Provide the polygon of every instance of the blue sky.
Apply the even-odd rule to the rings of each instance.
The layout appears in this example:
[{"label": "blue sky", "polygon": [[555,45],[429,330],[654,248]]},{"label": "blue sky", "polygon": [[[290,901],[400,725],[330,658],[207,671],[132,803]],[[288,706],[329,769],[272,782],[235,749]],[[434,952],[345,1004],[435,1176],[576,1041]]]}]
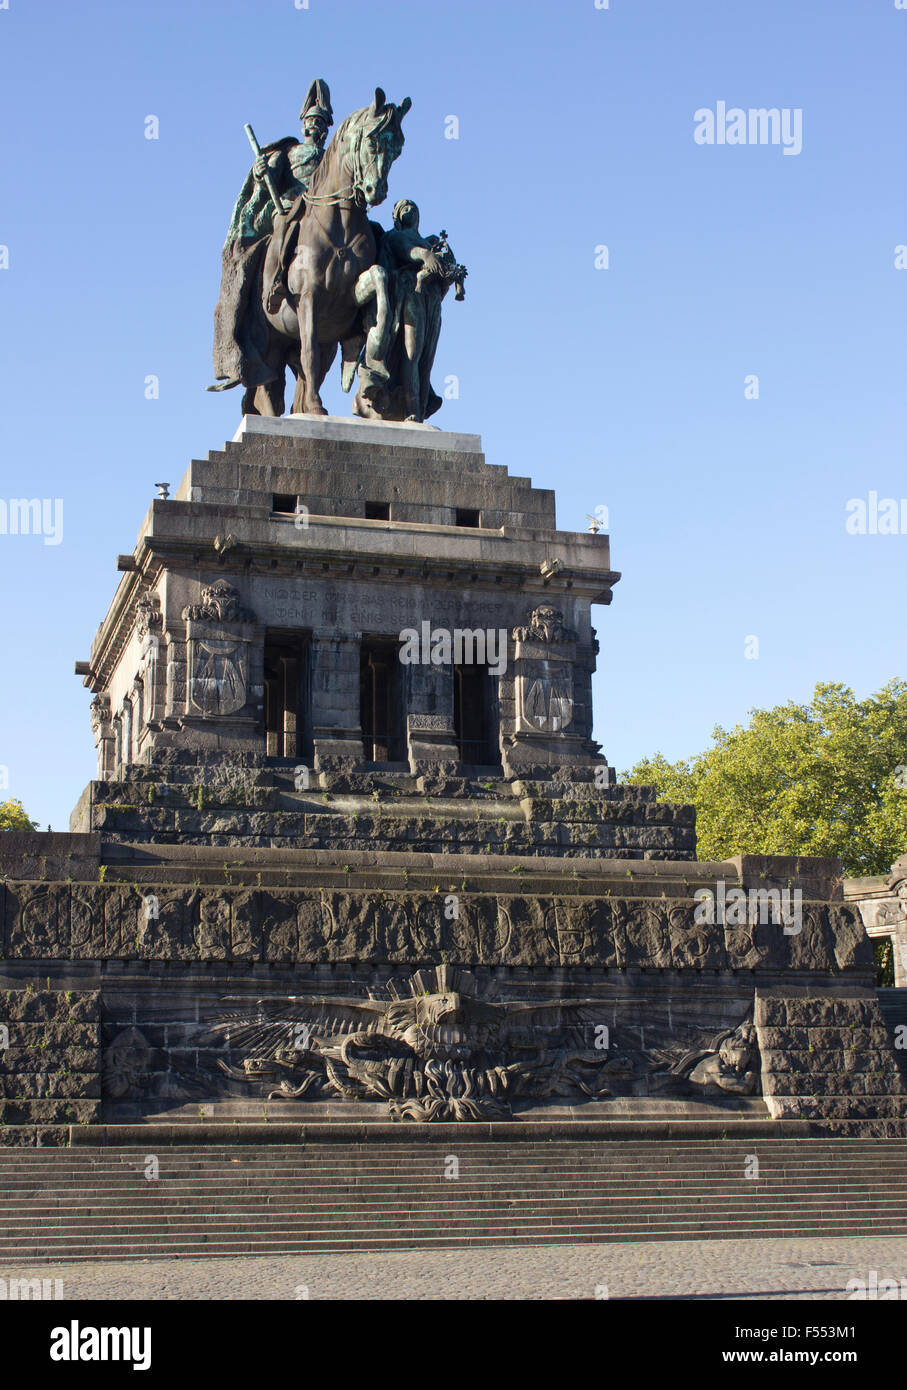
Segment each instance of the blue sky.
[{"label": "blue sky", "polygon": [[[158,479],[177,484],[190,458],[223,446],[238,424],[239,392],[206,395],[221,244],[249,158],[242,124],[250,120],[263,142],[296,132],[299,106],[312,77],[329,80],[338,121],[382,84],[391,100],[414,99],[381,221],[400,195],[419,201],[425,231],[445,227],[470,273],[466,303],[447,302],[435,376],[458,375],[461,394],[434,419],[442,428],[482,433],[488,460],[557,490],[560,527],[579,530],[598,505],[609,508],[613,566],[624,573],[610,608],[598,610],[597,736],[618,768],[657,750],[678,758],[707,746],[713,725],[744,721],[750,707],[807,698],[817,680],[844,680],[864,696],[905,671],[905,535],[848,536],[844,508],[851,497],[906,496],[905,307],[907,272],[895,269],[895,247],[906,242],[907,14],[890,0],[616,1],[599,10],[592,0],[461,0],[454,5],[356,0],[199,0],[138,5],[12,0],[0,12],[0,242],[9,252],[0,276],[0,497],[63,498],[63,543],[0,534],[5,679],[0,684],[0,766],[34,818],[59,830],[95,766],[86,693],[73,673],[114,593],[116,553],[129,551]],[[780,146],[697,145],[693,112],[717,104],[802,110],[803,152],[787,157]],[[324,394],[331,411],[349,413],[336,378]],[[145,400],[145,378],[159,377],[160,399]],[[744,398],[747,375],[759,376],[759,400]],[[159,118],[159,140],[145,139],[146,116]],[[445,139],[447,116],[458,116],[459,140]],[[609,269],[596,269],[596,246],[609,247]],[[758,660],[743,655],[748,636],[759,637]]]}]

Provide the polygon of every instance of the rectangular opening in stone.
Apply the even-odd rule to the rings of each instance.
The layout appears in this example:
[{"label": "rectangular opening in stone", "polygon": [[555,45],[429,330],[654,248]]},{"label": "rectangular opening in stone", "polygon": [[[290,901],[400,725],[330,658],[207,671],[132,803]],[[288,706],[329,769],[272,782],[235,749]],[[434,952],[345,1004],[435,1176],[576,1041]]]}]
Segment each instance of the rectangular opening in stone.
[{"label": "rectangular opening in stone", "polygon": [[272,512],[277,513],[286,513],[295,514],[298,500],[296,494],[288,494],[274,493],[272,496]]},{"label": "rectangular opening in stone", "polygon": [[312,751],[310,660],[310,633],[273,629],[266,632],[264,655],[265,723],[266,753],[268,757],[297,758],[311,763]]},{"label": "rectangular opening in stone", "polygon": [[363,637],[360,650],[360,721],[366,761],[376,763],[401,762],[405,757],[403,668],[399,659],[399,639],[380,637]]},{"label": "rectangular opening in stone", "polygon": [[454,691],[454,727],[460,762],[467,765],[498,766],[501,760],[497,740],[496,685],[486,667],[478,664],[458,664],[453,667]]},{"label": "rectangular opening in stone", "polygon": [[476,528],[480,527],[480,511],[477,509],[463,508],[456,508],[456,525],[463,527],[472,527]]},{"label": "rectangular opening in stone", "polygon": [[893,987],[895,983],[894,954],[895,943],[893,936],[875,934],[872,939],[872,944],[875,957],[876,971],[876,986],[880,988]]},{"label": "rectangular opening in stone", "polygon": [[390,520],[390,503],[367,501],[365,503],[365,518],[373,520]]}]

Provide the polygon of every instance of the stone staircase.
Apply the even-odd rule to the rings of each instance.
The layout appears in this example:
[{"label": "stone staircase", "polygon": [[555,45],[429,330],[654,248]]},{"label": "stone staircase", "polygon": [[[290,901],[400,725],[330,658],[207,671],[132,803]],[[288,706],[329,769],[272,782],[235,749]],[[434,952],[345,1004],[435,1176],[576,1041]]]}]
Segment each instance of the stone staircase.
[{"label": "stone staircase", "polygon": [[[622,1241],[853,1235],[902,1235],[907,1229],[907,1152],[903,1140],[797,1139],[492,1142],[464,1139],[429,1143],[426,1136],[409,1142],[323,1143],[300,1145],[157,1145],[0,1151],[0,1254],[6,1262],[280,1254]],[[744,1176],[754,1154],[760,1166],[757,1180]],[[160,1164],[157,1177],[145,1177],[152,1158]],[[455,1158],[460,1175],[449,1177]]]},{"label": "stone staircase", "polygon": [[631,784],[596,787],[593,767],[574,769],[569,781],[509,781],[500,776],[446,777],[428,787],[423,778],[397,771],[347,775],[312,772],[308,788],[297,787],[293,759],[281,764],[273,760],[266,769],[245,769],[231,781],[212,781],[209,770],[191,767],[131,768],[129,781],[92,783],[89,801],[74,815],[73,828],[100,833],[107,847],[150,840],[165,845],[348,851],[544,855],[600,858],[692,860],[695,856],[695,809],[658,803],[654,789]]}]

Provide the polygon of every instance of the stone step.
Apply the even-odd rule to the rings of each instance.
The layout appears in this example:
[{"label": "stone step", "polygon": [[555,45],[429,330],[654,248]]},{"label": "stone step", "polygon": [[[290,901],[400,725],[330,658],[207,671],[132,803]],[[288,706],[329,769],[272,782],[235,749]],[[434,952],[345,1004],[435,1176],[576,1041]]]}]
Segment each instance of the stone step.
[{"label": "stone step", "polygon": [[[48,1174],[36,1187],[22,1187],[17,1179],[4,1187],[0,1210],[20,1200],[76,1201],[87,1190],[115,1200],[122,1194],[131,1200],[136,1194],[164,1190],[175,1198],[215,1195],[226,1190],[254,1199],[294,1197],[301,1194],[308,1200],[336,1200],[342,1197],[358,1198],[364,1190],[379,1192],[389,1200],[404,1200],[415,1190],[436,1195],[445,1193],[513,1195],[518,1199],[558,1195],[593,1196],[606,1194],[656,1195],[681,1190],[692,1195],[701,1192],[749,1193],[780,1186],[792,1194],[850,1190],[866,1176],[862,1170],[804,1170],[803,1174],[761,1166],[758,1179],[747,1179],[740,1165],[735,1172],[716,1175],[713,1181],[704,1170],[694,1174],[635,1173],[600,1174],[574,1180],[560,1176],[509,1174],[504,1168],[485,1174],[463,1168],[458,1179],[447,1178],[439,1169],[428,1174],[340,1176],[311,1174],[277,1177],[271,1183],[264,1174],[246,1178],[225,1172],[208,1178],[189,1174],[171,1174],[164,1166],[150,1183],[140,1171],[126,1175],[92,1171],[91,1175]],[[906,1189],[902,1171],[873,1165],[873,1171],[896,1196]]]},{"label": "stone step", "polygon": [[[382,1224],[327,1222],[320,1224],[276,1220],[270,1223],[260,1219],[245,1226],[225,1219],[220,1225],[208,1217],[194,1224],[182,1218],[177,1223],[146,1226],[133,1222],[123,1235],[111,1228],[75,1227],[59,1235],[42,1230],[41,1243],[48,1256],[79,1245],[83,1248],[102,1244],[151,1250],[165,1243],[184,1245],[196,1241],[226,1241],[241,1246],[268,1239],[270,1244],[289,1237],[305,1245],[321,1241],[370,1241],[377,1249],[404,1235],[415,1244],[440,1233],[459,1245],[468,1245],[477,1233],[483,1237],[516,1233],[525,1238],[558,1230],[586,1228],[593,1239],[598,1234],[621,1230],[625,1222],[637,1229],[685,1229],[708,1238],[725,1239],[727,1230],[759,1235],[768,1227],[777,1230],[793,1225],[802,1229],[827,1230],[831,1222],[820,1214],[788,1213],[781,1206],[762,1215],[728,1213],[713,1221],[707,1218],[675,1220],[669,1211],[645,1214],[616,1212],[606,1216],[568,1212],[560,1219],[534,1219],[503,1216],[495,1220],[479,1213],[473,1218],[452,1221],[446,1213],[431,1213],[420,1222],[399,1219]],[[857,1210],[834,1217],[834,1228],[841,1234],[875,1230],[879,1225],[896,1228],[900,1214]],[[27,1233],[0,1243],[0,1254],[10,1254],[10,1246],[29,1244],[35,1237]]]},{"label": "stone step", "polygon": [[[457,1179],[446,1178],[439,1168],[432,1173],[392,1174],[364,1174],[359,1177],[311,1174],[269,1178],[263,1175],[246,1178],[226,1172],[207,1178],[161,1170],[158,1177],[149,1183],[141,1171],[130,1174],[91,1171],[90,1175],[47,1174],[43,1180],[25,1187],[17,1176],[4,1187],[0,1210],[8,1210],[14,1202],[36,1199],[61,1203],[80,1200],[88,1181],[104,1200],[163,1190],[175,1199],[215,1194],[226,1190],[249,1199],[305,1196],[306,1200],[334,1200],[361,1195],[363,1189],[379,1193],[388,1200],[405,1200],[412,1191],[501,1194],[518,1198],[570,1195],[584,1198],[605,1194],[672,1195],[676,1189],[692,1195],[701,1192],[751,1192],[781,1185],[794,1196],[802,1192],[848,1191],[863,1176],[860,1170],[806,1170],[802,1175],[761,1167],[758,1180],[745,1178],[741,1164],[735,1172],[710,1176],[703,1171],[690,1175],[671,1170],[670,1178],[652,1172],[603,1174],[574,1179],[551,1175],[507,1174],[504,1168],[485,1174],[464,1167]],[[886,1189],[900,1195],[907,1187],[902,1171],[874,1166],[873,1171],[886,1182]],[[72,1182],[80,1183],[77,1191],[70,1188]]]},{"label": "stone step", "polygon": [[[551,1222],[568,1217],[606,1219],[629,1218],[650,1220],[656,1215],[683,1214],[685,1218],[714,1209],[710,1197],[702,1196],[694,1203],[682,1198],[639,1201],[611,1198],[586,1203],[565,1199],[545,1203],[541,1217],[537,1204],[470,1202],[437,1205],[427,1200],[405,1206],[382,1205],[380,1221],[374,1211],[361,1207],[313,1208],[281,1204],[238,1210],[231,1201],[218,1206],[201,1202],[185,1208],[121,1206],[107,1210],[84,1204],[70,1210],[50,1212],[40,1209],[17,1218],[2,1215],[3,1238],[26,1237],[39,1225],[44,1238],[88,1230],[99,1232],[126,1225],[130,1231],[152,1229],[159,1225],[184,1227],[194,1222],[223,1222],[230,1231],[247,1226],[257,1230],[265,1223],[281,1223],[302,1230],[349,1228],[363,1225],[395,1229],[427,1217],[446,1226],[485,1226],[490,1223],[519,1224],[521,1229],[536,1221]],[[724,1221],[746,1216],[778,1220],[811,1218],[828,1214],[824,1201],[787,1201],[781,1191],[748,1200],[722,1200],[719,1214]],[[853,1197],[835,1202],[835,1215],[848,1219],[858,1213],[868,1216],[881,1215],[904,1218],[905,1199],[884,1201]]]},{"label": "stone step", "polygon": [[143,1166],[150,1147],[5,1151],[0,1154],[0,1256],[38,1260],[339,1250],[397,1249],[638,1239],[725,1238],[749,1235],[901,1234],[907,1222],[907,1150],[902,1142],[885,1140],[759,1139],[760,1178],[750,1183],[741,1175],[747,1144],[710,1141],[498,1142],[462,1146],[460,1178],[444,1179],[441,1166],[450,1150],[418,1140],[374,1144],[229,1148],[181,1146],[162,1152],[162,1175],[153,1186],[144,1182]]},{"label": "stone step", "polygon": [[[795,1195],[802,1190],[843,1191],[862,1178],[861,1170],[805,1170],[803,1175],[761,1167],[758,1181],[745,1179],[742,1163],[733,1173],[716,1174],[713,1180],[705,1171],[686,1175],[672,1169],[669,1179],[663,1173],[623,1171],[570,1179],[561,1175],[507,1174],[503,1168],[485,1174],[463,1167],[459,1179],[449,1179],[438,1169],[430,1173],[364,1174],[354,1179],[346,1175],[316,1174],[277,1176],[271,1181],[264,1175],[245,1178],[226,1172],[206,1178],[186,1173],[172,1173],[163,1165],[157,1178],[149,1183],[142,1171],[124,1175],[91,1170],[92,1188],[112,1197],[163,1187],[176,1196],[202,1195],[227,1189],[232,1192],[271,1197],[295,1196],[299,1192],[314,1201],[359,1195],[365,1187],[392,1200],[405,1198],[416,1186],[421,1191],[516,1192],[517,1197],[568,1194],[583,1196],[626,1191],[643,1195],[682,1190],[687,1193],[750,1191],[780,1185]],[[38,1199],[58,1201],[78,1200],[83,1187],[76,1192],[69,1191],[69,1183],[90,1181],[85,1175],[52,1173],[26,1187],[17,1176],[4,1186],[0,1210],[6,1210],[11,1202]],[[906,1188],[903,1172],[880,1166],[872,1170],[897,1194]]]},{"label": "stone step", "polygon": [[[201,1155],[207,1171],[235,1171],[235,1166],[257,1166],[265,1172],[321,1172],[333,1166],[340,1171],[418,1171],[420,1166],[436,1172],[450,1146],[420,1136],[408,1144],[385,1140],[362,1142],[346,1140],[300,1143],[295,1146],[250,1144],[208,1146],[172,1144],[158,1134],[150,1145],[89,1144],[85,1137],[75,1148],[0,1149],[0,1169],[37,1173],[61,1166],[68,1172],[84,1172],[88,1166],[120,1171],[125,1163],[142,1166],[148,1152],[164,1156],[169,1167],[192,1172]],[[748,1150],[742,1140],[680,1139],[645,1141],[630,1139],[559,1143],[531,1140],[482,1142],[465,1135],[458,1153],[462,1164],[494,1171],[572,1172],[578,1165],[592,1165],[595,1171],[639,1171],[642,1166],[659,1171],[684,1169],[716,1171],[738,1165]],[[758,1138],[760,1163],[784,1171],[810,1171],[818,1166],[841,1171],[860,1166],[870,1155],[876,1163],[899,1167],[905,1146],[902,1138],[787,1139],[764,1136]]]},{"label": "stone step", "polygon": [[[410,1164],[375,1161],[345,1164],[337,1155],[299,1165],[238,1165],[207,1163],[204,1174],[197,1174],[192,1166],[173,1161],[168,1153],[157,1150],[156,1155],[169,1180],[211,1181],[229,1177],[240,1182],[340,1182],[380,1181],[391,1184],[418,1179],[441,1180],[448,1155],[440,1152],[436,1158]],[[556,1179],[569,1184],[619,1180],[639,1182],[664,1174],[666,1165],[653,1163],[547,1164],[528,1165],[503,1156],[498,1162],[475,1162],[466,1150],[457,1155],[461,1176],[483,1182],[500,1177],[540,1185]],[[0,1170],[4,1180],[0,1201],[11,1192],[54,1179],[60,1182],[87,1173],[126,1184],[143,1175],[146,1154],[126,1165],[44,1166],[38,1171],[26,1169],[27,1160]],[[760,1173],[792,1181],[800,1175],[811,1181],[826,1176],[862,1173],[862,1159],[845,1159],[783,1164],[774,1162],[759,1150]],[[670,1163],[671,1181],[736,1179],[744,1166],[744,1154],[726,1163]],[[899,1175],[904,1172],[895,1160],[874,1159],[874,1170]]]},{"label": "stone step", "polygon": [[125,1209],[101,1214],[84,1208],[64,1214],[66,1219],[24,1218],[3,1221],[2,1239],[27,1238],[39,1224],[41,1236],[50,1241],[89,1231],[137,1232],[220,1222],[226,1231],[261,1230],[264,1225],[317,1233],[327,1230],[362,1228],[396,1231],[428,1222],[446,1228],[468,1226],[478,1229],[512,1225],[520,1229],[577,1219],[589,1221],[628,1219],[649,1222],[663,1217],[681,1220],[766,1220],[849,1219],[858,1215],[870,1218],[886,1216],[903,1218],[904,1202],[860,1200],[836,1203],[833,1213],[819,1203],[786,1203],[780,1192],[773,1199],[727,1202],[712,1206],[705,1200],[695,1205],[679,1201],[661,1201],[637,1204],[631,1201],[608,1201],[587,1205],[568,1202],[526,1209],[487,1205],[476,1202],[458,1206],[440,1205],[427,1201],[404,1208],[373,1209],[366,1204],[332,1211],[301,1212],[281,1206],[239,1213],[230,1206],[221,1209],[200,1203],[191,1211]]},{"label": "stone step", "polygon": [[[401,1209],[416,1201],[457,1207],[478,1201],[502,1207],[572,1202],[591,1204],[621,1201],[656,1203],[680,1200],[692,1203],[720,1198],[724,1201],[766,1201],[781,1193],[786,1201],[809,1204],[829,1200],[845,1202],[866,1196],[861,1182],[821,1181],[794,1186],[782,1180],[762,1177],[745,1185],[743,1181],[708,1186],[704,1181],[694,1186],[680,1183],[600,1185],[596,1188],[573,1188],[558,1186],[546,1189],[477,1182],[461,1189],[462,1180],[439,1182],[424,1187],[414,1180],[408,1191],[388,1191],[377,1184],[362,1183],[357,1189],[317,1187],[301,1184],[289,1190],[234,1188],[225,1183],[202,1189],[177,1184],[166,1178],[147,1185],[153,1191],[143,1192],[137,1185],[119,1190],[80,1185],[74,1194],[50,1191],[21,1193],[0,1203],[0,1215],[12,1221],[22,1214],[66,1212],[91,1206],[102,1210],[161,1204],[176,1208],[227,1202],[243,1207],[302,1205],[312,1212],[353,1206],[365,1198],[380,1200],[383,1207]],[[885,1184],[885,1199],[904,1204],[907,1194],[903,1181],[895,1182],[880,1172],[877,1179]]]},{"label": "stone step", "polygon": [[[205,1175],[228,1175],[246,1181],[320,1180],[338,1175],[358,1181],[359,1176],[395,1181],[422,1175],[429,1179],[441,1175],[448,1154],[433,1148],[409,1161],[404,1158],[393,1159],[383,1154],[383,1146],[375,1146],[375,1152],[346,1159],[340,1145],[322,1147],[323,1153],[302,1148],[299,1160],[277,1159],[205,1159]],[[535,1159],[512,1152],[478,1157],[465,1146],[457,1153],[461,1172],[483,1180],[498,1174],[543,1183],[554,1177],[577,1182],[623,1178],[635,1180],[665,1172],[666,1162],[657,1158],[619,1159],[601,1155],[584,1159],[566,1154],[563,1159]],[[14,1159],[4,1158],[0,1171],[5,1183],[0,1199],[15,1185],[29,1181],[41,1184],[49,1175],[64,1180],[69,1176],[88,1172],[129,1181],[134,1173],[142,1173],[147,1152],[159,1157],[168,1174],[197,1177],[193,1158],[184,1157],[181,1146],[169,1151],[153,1145],[145,1153],[117,1161],[96,1159],[73,1163],[70,1150],[62,1149],[59,1162],[43,1159],[52,1150],[36,1151],[42,1159],[31,1163],[32,1152],[19,1150]],[[861,1173],[864,1160],[860,1155],[822,1156],[780,1160],[759,1140],[759,1169],[789,1179],[800,1174]],[[726,1158],[715,1155],[705,1159],[672,1157],[669,1171],[679,1179],[705,1174],[708,1179],[738,1174],[747,1156],[741,1151]],[[875,1168],[896,1173],[904,1172],[895,1153],[873,1156]]]},{"label": "stone step", "polygon": [[[746,1151],[746,1139],[684,1138],[649,1140],[623,1139],[609,1143],[607,1133],[601,1139],[563,1141],[517,1137],[484,1142],[463,1133],[460,1161],[474,1167],[563,1171],[567,1165],[591,1165],[597,1170],[637,1169],[640,1164],[663,1168],[668,1158],[672,1167],[709,1165],[709,1170],[733,1165]],[[165,1154],[169,1165],[189,1169],[203,1151],[206,1167],[256,1164],[268,1171],[323,1171],[325,1166],[342,1163],[344,1172],[358,1165],[369,1173],[377,1167],[416,1169],[421,1165],[440,1165],[446,1140],[460,1138],[446,1134],[439,1143],[419,1132],[411,1142],[383,1138],[381,1142],[308,1138],[293,1145],[273,1143],[193,1145],[172,1144],[157,1133],[150,1151]],[[773,1136],[759,1137],[760,1161],[800,1169],[828,1162],[837,1169],[849,1162],[860,1163],[867,1154],[898,1162],[905,1145],[901,1139],[790,1139]],[[0,1149],[0,1168],[37,1172],[46,1164],[80,1171],[87,1165],[113,1168],[126,1163],[140,1164],[150,1147],[134,1141],[129,1145],[91,1141],[86,1133],[76,1148]]]},{"label": "stone step", "polygon": [[510,1231],[505,1234],[440,1235],[404,1234],[400,1236],[366,1235],[354,1240],[343,1237],[304,1240],[283,1237],[278,1231],[263,1239],[238,1240],[205,1237],[142,1239],[141,1243],[71,1242],[48,1251],[42,1243],[0,1245],[0,1257],[37,1263],[112,1260],[133,1261],[146,1258],[239,1256],[390,1251],[395,1250],[518,1247],[609,1242],[726,1239],[787,1239],[866,1235],[894,1237],[903,1236],[903,1222],[882,1220],[869,1223],[764,1224],[745,1222],[718,1228],[702,1223],[586,1225],[557,1227],[545,1232]]}]

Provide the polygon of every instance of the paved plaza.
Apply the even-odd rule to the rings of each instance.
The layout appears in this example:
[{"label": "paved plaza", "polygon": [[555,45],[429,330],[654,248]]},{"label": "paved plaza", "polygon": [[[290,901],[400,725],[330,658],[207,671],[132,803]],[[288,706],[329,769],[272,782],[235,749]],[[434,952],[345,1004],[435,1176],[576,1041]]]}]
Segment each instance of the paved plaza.
[{"label": "paved plaza", "polygon": [[907,1238],[772,1239],[606,1243],[515,1248],[458,1249],[206,1259],[159,1259],[60,1264],[0,1270],[4,1279],[31,1275],[62,1280],[61,1296],[68,1299],[228,1300],[235,1299],[392,1300],[651,1299],[739,1300],[764,1298],[846,1300],[848,1280],[861,1279],[872,1289],[881,1279],[907,1279]]}]

